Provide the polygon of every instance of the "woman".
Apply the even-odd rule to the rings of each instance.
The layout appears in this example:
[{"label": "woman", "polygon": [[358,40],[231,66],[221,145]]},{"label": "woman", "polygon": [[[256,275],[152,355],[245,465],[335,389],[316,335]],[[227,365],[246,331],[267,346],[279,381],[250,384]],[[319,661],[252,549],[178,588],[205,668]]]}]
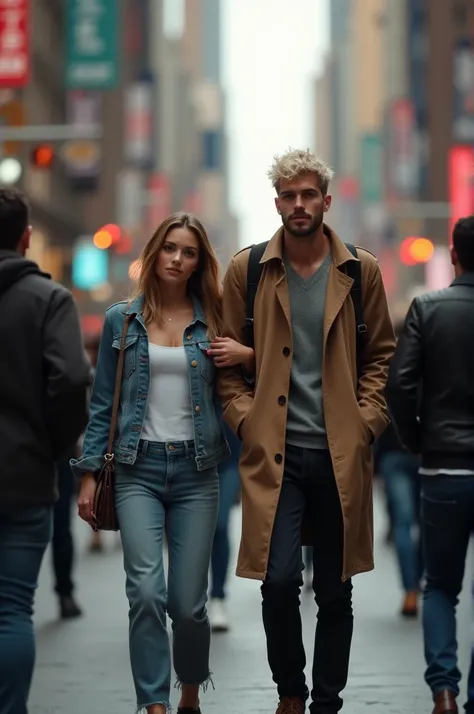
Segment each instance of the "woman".
[{"label": "woman", "polygon": [[[209,659],[210,627],[206,612],[207,579],[218,509],[218,465],[230,456],[216,404],[214,389],[216,366],[207,349],[221,329],[221,291],[217,260],[201,222],[188,214],[173,214],[162,223],[143,251],[138,289],[131,302],[114,304],[106,313],[91,403],[91,414],[81,459],[71,463],[75,472],[83,476],[79,499],[79,516],[92,525],[95,475],[104,463],[118,353],[125,314],[132,314],[127,337],[117,434],[114,446],[116,507],[120,526],[126,575],[126,590],[130,606],[130,655],[139,711],[161,714],[169,709],[171,667],[166,621],[167,612],[172,620],[174,665],[181,689],[180,714],[199,712],[199,687],[205,688],[210,679]],[[166,593],[162,552],[165,529],[169,556],[168,589]]]}]

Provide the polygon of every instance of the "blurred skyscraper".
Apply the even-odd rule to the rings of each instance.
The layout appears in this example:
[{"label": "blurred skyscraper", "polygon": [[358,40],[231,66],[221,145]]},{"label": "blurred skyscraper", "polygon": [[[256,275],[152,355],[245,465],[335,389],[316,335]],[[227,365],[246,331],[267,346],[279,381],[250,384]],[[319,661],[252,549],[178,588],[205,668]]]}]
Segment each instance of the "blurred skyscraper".
[{"label": "blurred skyscraper", "polygon": [[432,272],[428,264],[412,264],[403,258],[402,241],[408,237],[427,236],[434,244],[437,259],[442,253],[446,259],[450,225],[456,216],[474,211],[472,188],[474,170],[474,3],[464,0],[331,0],[331,48],[316,84],[316,138],[318,151],[329,159],[336,171],[334,185],[335,203],[332,218],[335,226],[345,237],[376,252],[380,259],[389,293],[394,300],[427,281],[431,285]]}]

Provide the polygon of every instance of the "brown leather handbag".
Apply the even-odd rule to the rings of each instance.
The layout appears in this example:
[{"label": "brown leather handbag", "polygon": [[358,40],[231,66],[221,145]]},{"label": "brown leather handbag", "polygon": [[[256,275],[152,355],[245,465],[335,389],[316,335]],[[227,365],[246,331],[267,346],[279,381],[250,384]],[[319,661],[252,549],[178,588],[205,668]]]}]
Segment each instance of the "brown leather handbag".
[{"label": "brown leather handbag", "polygon": [[111,420],[106,454],[104,456],[104,464],[98,475],[93,507],[94,522],[92,526],[94,531],[104,530],[109,531],[119,531],[119,524],[115,507],[115,458],[113,452],[113,444],[117,423],[124,363],[126,339],[129,325],[132,315],[126,315],[122,332],[117,367]]}]

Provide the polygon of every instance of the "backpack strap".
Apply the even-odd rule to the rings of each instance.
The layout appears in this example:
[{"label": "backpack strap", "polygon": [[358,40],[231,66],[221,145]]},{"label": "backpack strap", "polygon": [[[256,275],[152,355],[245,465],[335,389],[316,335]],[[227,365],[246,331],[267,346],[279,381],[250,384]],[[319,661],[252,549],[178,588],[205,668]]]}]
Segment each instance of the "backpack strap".
[{"label": "backpack strap", "polygon": [[252,245],[250,251],[247,272],[247,286],[246,309],[245,340],[247,346],[254,347],[254,307],[255,299],[259,283],[263,268],[263,266],[260,262],[269,241],[266,241],[261,243]]},{"label": "backpack strap", "polygon": [[[360,362],[363,345],[364,335],[367,331],[367,326],[364,321],[362,301],[362,277],[360,260],[348,262],[346,267],[347,275],[353,279],[353,284],[351,290],[351,296],[353,303],[355,313],[356,325],[356,347],[357,375],[360,376],[361,370]],[[345,243],[346,247],[356,259],[358,257],[357,250],[353,244]]]}]

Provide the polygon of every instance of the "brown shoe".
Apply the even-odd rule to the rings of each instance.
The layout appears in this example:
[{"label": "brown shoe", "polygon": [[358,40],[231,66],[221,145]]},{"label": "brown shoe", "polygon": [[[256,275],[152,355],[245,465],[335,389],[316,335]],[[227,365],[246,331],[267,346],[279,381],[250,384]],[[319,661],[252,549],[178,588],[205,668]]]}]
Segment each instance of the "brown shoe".
[{"label": "brown shoe", "polygon": [[418,593],[414,591],[410,591],[405,594],[401,611],[402,616],[409,618],[417,617],[418,613]]},{"label": "brown shoe", "polygon": [[435,706],[433,710],[433,714],[458,714],[458,708],[457,706],[454,692],[450,690],[443,690],[434,697]]},{"label": "brown shoe", "polygon": [[295,697],[285,697],[280,700],[279,705],[277,709],[276,714],[304,714],[305,710],[305,702]]}]

